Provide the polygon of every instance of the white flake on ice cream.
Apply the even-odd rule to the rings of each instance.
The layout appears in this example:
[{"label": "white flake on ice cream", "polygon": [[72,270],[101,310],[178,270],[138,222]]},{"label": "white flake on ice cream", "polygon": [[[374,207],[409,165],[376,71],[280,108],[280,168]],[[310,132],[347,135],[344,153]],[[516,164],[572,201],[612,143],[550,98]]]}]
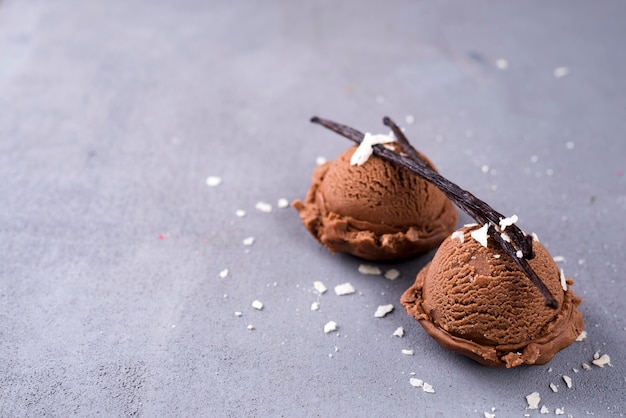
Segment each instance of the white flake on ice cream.
[{"label": "white flake on ice cream", "polygon": [[487,241],[489,224],[484,224],[481,228],[473,230],[470,234],[472,238],[479,242],[482,246],[487,247]]},{"label": "white flake on ice cream", "polygon": [[567,283],[565,275],[563,269],[560,269],[560,280],[561,286],[564,291],[567,291]]},{"label": "white flake on ice cream", "polygon": [[452,233],[450,237],[451,240],[456,239],[457,239],[462,243],[464,243],[464,233],[461,231],[456,231]]},{"label": "white flake on ice cream", "polygon": [[510,217],[505,218],[501,218],[499,221],[499,225],[502,231],[504,231],[505,230],[507,226],[511,226],[512,225],[518,221],[518,216],[514,214]]},{"label": "white flake on ice cream", "polygon": [[364,164],[369,158],[373,153],[373,146],[379,144],[383,144],[397,141],[393,136],[380,134],[373,135],[370,133],[365,133],[363,140],[353,154],[350,161],[350,165],[355,165],[360,166]]}]

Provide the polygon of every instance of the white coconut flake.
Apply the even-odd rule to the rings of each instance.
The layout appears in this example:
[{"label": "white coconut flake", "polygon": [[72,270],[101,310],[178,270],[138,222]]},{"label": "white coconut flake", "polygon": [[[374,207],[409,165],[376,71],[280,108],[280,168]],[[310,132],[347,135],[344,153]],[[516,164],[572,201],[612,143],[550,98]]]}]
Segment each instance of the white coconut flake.
[{"label": "white coconut flake", "polygon": [[484,412],[484,418],[494,418],[497,416],[493,413],[487,412]]},{"label": "white coconut flake", "polygon": [[534,242],[540,242],[538,235],[534,232],[532,232],[531,235],[533,239]]},{"label": "white coconut flake", "polygon": [[220,271],[219,276],[221,278],[226,278],[229,274],[229,269],[227,268]]},{"label": "white coconut flake", "polygon": [[587,331],[585,330],[583,330],[580,335],[576,338],[576,341],[579,342],[586,341],[587,337]]},{"label": "white coconut flake", "polygon": [[256,209],[262,212],[268,213],[272,211],[272,205],[268,203],[261,201],[260,201],[256,203],[255,208]]},{"label": "white coconut flake", "polygon": [[393,336],[400,337],[400,338],[404,336],[404,331],[403,327],[398,327],[394,332],[392,335]]},{"label": "white coconut flake", "polygon": [[550,412],[549,408],[548,408],[544,405],[543,405],[540,410],[540,413],[543,414],[549,414]]},{"label": "white coconut flake", "polygon": [[347,295],[355,293],[355,288],[351,285],[352,284],[348,282],[335,286],[334,289],[336,295],[340,296]]},{"label": "white coconut flake", "polygon": [[500,233],[501,237],[505,242],[509,242],[510,244],[511,240],[510,237],[505,233]]},{"label": "white coconut flake", "polygon": [[289,207],[289,203],[288,199],[284,198],[280,198],[277,202],[277,207],[282,209],[287,208]]},{"label": "white coconut flake", "polygon": [[498,259],[501,257],[501,254],[495,254],[494,253],[493,258]]},{"label": "white coconut flake", "polygon": [[384,276],[386,278],[389,280],[395,280],[400,276],[400,272],[396,269],[390,269],[388,270],[387,270]]},{"label": "white coconut flake", "polygon": [[382,305],[378,306],[376,312],[375,310],[374,316],[378,318],[382,318],[394,310],[394,308],[393,304],[388,304],[386,305]]},{"label": "white coconut flake", "polygon": [[234,311],[234,315],[238,317],[241,317],[242,316],[242,312],[236,311],[235,313]]},{"label": "white coconut flake", "polygon": [[564,262],[566,261],[565,257],[561,256],[554,256],[553,259],[556,263]]},{"label": "white coconut flake", "polygon": [[462,243],[464,243],[464,235],[463,231],[456,231],[452,233],[450,237],[451,240],[456,239],[457,239]]},{"label": "white coconut flake", "polygon": [[402,353],[403,355],[412,356],[414,355],[414,351],[409,349],[402,349]]},{"label": "white coconut flake", "polygon": [[549,385],[551,390],[556,393],[557,391],[558,393],[558,388],[554,383],[550,383],[550,385]]},{"label": "white coconut flake", "polygon": [[222,178],[218,176],[209,176],[208,178],[207,176],[206,182],[207,186],[212,187],[214,187],[220,185],[222,182]]},{"label": "white coconut flake", "polygon": [[484,224],[481,228],[471,231],[470,235],[474,239],[482,245],[482,246],[487,247],[487,241],[489,224]]},{"label": "white coconut flake", "polygon": [[510,217],[502,218],[499,221],[499,225],[502,231],[503,231],[507,228],[506,227],[510,226],[514,224],[518,221],[518,216],[514,214]]},{"label": "white coconut flake", "polygon": [[432,385],[428,384],[429,383],[424,382],[422,388],[423,386],[423,391],[427,393],[435,393],[435,391]]},{"label": "white coconut flake", "polygon": [[313,302],[310,309],[313,311],[317,311],[319,308],[319,302]]},{"label": "white coconut flake", "polygon": [[555,411],[555,415],[562,415],[566,412],[564,412],[564,408],[563,407],[561,408],[556,408]]},{"label": "white coconut flake", "polygon": [[509,64],[507,60],[502,58],[496,59],[495,64],[495,65],[498,69],[503,70],[507,69],[509,66]]},{"label": "white coconut flake", "polygon": [[371,265],[361,264],[358,268],[359,273],[369,275],[381,275],[382,273],[380,269],[380,268]]},{"label": "white coconut flake", "polygon": [[467,228],[471,228],[476,227],[479,225],[476,223],[470,223],[462,225]]},{"label": "white coconut flake", "polygon": [[564,291],[567,291],[567,283],[565,275],[563,269],[560,269],[560,280],[561,286]]},{"label": "white coconut flake", "polygon": [[319,294],[323,294],[327,291],[327,287],[325,286],[323,282],[319,281],[314,281],[313,284],[314,288]]},{"label": "white coconut flake", "polygon": [[360,166],[364,164],[369,158],[373,153],[373,146],[377,144],[383,144],[393,142],[395,141],[395,137],[381,134],[373,135],[370,133],[366,133],[362,141],[351,157],[350,164]]},{"label": "white coconut flake", "polygon": [[563,374],[562,378],[568,388],[572,388],[572,378],[568,376],[564,375]]},{"label": "white coconut flake", "polygon": [[602,368],[606,365],[611,365],[610,361],[611,361],[610,357],[608,354],[604,354],[596,359],[594,355],[594,360],[591,362],[596,366]]},{"label": "white coconut flake", "polygon": [[590,367],[587,363],[584,363],[580,366],[585,370],[589,370],[591,369],[591,365]]},{"label": "white coconut flake", "polygon": [[409,381],[410,385],[414,387],[422,387],[424,383],[423,380],[416,378],[412,377]]},{"label": "white coconut flake", "polygon": [[248,331],[249,330],[255,330],[256,328],[254,325],[250,324],[247,326]]},{"label": "white coconut flake", "polygon": [[241,210],[236,210],[235,214],[236,214],[237,217],[244,217],[246,216],[246,212],[247,211],[239,209]]},{"label": "white coconut flake", "polygon": [[534,392],[526,396],[526,400],[528,404],[527,410],[528,409],[538,409],[539,403],[541,400],[540,394],[538,392]]},{"label": "white coconut flake", "polygon": [[553,74],[555,78],[561,78],[566,76],[570,74],[570,70],[568,67],[564,66],[562,66],[554,69]]},{"label": "white coconut flake", "polygon": [[337,330],[337,323],[333,321],[330,321],[324,325],[324,332],[327,333],[333,332]]},{"label": "white coconut flake", "polygon": [[248,246],[250,246],[254,244],[255,240],[255,238],[253,237],[248,237],[243,240],[243,245]]},{"label": "white coconut flake", "polygon": [[254,300],[251,305],[254,309],[261,310],[263,309],[263,303],[258,300]]},{"label": "white coconut flake", "polygon": [[326,158],[322,156],[318,156],[315,161],[317,166],[325,164],[327,161],[327,159]]},{"label": "white coconut flake", "polygon": [[523,252],[521,250],[517,250],[516,253],[517,258],[521,258],[519,259],[523,258]]}]

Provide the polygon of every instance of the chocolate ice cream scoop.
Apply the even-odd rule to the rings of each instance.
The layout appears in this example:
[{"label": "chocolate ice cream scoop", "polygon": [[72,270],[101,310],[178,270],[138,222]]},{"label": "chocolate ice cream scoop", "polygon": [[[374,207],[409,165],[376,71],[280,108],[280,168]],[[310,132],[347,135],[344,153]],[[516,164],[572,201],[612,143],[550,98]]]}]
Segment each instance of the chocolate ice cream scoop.
[{"label": "chocolate ice cream scoop", "polygon": [[[317,240],[333,252],[345,252],[369,260],[387,260],[405,258],[433,249],[454,230],[458,216],[453,204],[438,188],[425,180],[372,154],[362,165],[350,164],[358,147],[350,147],[333,162],[321,165],[314,171],[312,183],[304,202],[298,200],[293,203],[306,227]],[[397,143],[391,143],[396,152],[403,151]],[[419,154],[433,170],[432,163]]]},{"label": "chocolate ice cream scoop", "polygon": [[583,318],[577,307],[581,301],[570,288],[573,282],[565,278],[548,252],[539,242],[535,241],[533,247],[536,256],[528,262],[557,301],[559,308],[555,310],[546,306],[544,297],[515,262],[491,239],[487,239],[486,247],[470,235],[477,232],[479,227],[463,227],[443,242],[431,262],[419,273],[413,286],[402,295],[401,301],[409,314],[417,319],[426,331],[442,346],[491,367],[514,367],[522,364],[539,365],[547,363],[562,349],[568,346],[580,335],[584,328]]}]

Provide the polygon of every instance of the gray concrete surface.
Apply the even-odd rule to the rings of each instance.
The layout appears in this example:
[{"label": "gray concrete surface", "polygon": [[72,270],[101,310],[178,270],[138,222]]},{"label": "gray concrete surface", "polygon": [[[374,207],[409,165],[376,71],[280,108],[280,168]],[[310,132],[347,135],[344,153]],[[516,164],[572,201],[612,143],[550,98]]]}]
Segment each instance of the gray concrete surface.
[{"label": "gray concrete surface", "polygon": [[[344,1],[75,1],[4,0],[0,7],[0,416],[417,416],[517,417],[541,415],[526,408],[525,395],[537,391],[552,416],[561,407],[566,416],[622,416],[626,413],[624,289],[626,189],[626,77],[626,4],[622,1]],[[334,158],[349,144],[307,121],[314,114],[345,122],[365,131],[385,132],[380,119],[387,114],[402,123],[412,141],[435,162],[441,172],[507,214],[519,214],[521,228],[536,232],[552,254],[566,257],[562,267],[576,282],[589,340],[571,345],[546,366],[493,371],[440,348],[400,306],[399,297],[432,254],[381,267],[400,269],[401,277],[394,281],[358,274],[359,259],[328,253],[307,234],[294,210],[276,208],[277,198],[304,198],[317,157]],[[611,355],[611,366],[583,371],[595,353]],[[437,393],[429,394],[408,384],[411,374],[433,385]],[[351,281],[358,293],[338,298],[331,287]],[[393,302],[396,311],[381,320],[372,316],[377,306]],[[320,296],[313,291],[313,281],[322,280],[332,290]],[[323,334],[323,325],[332,319],[340,325],[337,333]],[[254,209],[258,200],[274,204],[271,214]],[[208,187],[204,181],[211,175],[224,179],[218,187]],[[404,338],[391,337],[399,325],[406,329]],[[250,307],[255,298],[265,303],[261,312]],[[553,71],[566,66],[570,74],[558,78]],[[572,376],[573,387],[568,389],[560,376]],[[248,248],[241,242],[252,235],[257,241]]]}]

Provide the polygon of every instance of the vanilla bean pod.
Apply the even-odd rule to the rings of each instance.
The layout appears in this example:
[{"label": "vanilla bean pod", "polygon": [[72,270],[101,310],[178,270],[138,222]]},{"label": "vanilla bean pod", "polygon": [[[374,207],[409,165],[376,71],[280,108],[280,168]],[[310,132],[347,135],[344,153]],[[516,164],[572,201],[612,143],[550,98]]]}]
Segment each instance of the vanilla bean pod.
[{"label": "vanilla bean pod", "polygon": [[[532,250],[532,237],[526,235],[514,224],[507,227],[507,235],[522,253],[522,257],[518,257],[517,250],[512,244],[504,239],[501,233],[495,227],[504,216],[486,203],[447,179],[438,173],[423,160],[397,125],[390,118],[385,117],[382,122],[392,129],[397,140],[407,153],[408,157],[400,155],[380,145],[374,145],[373,150],[376,155],[394,164],[407,170],[433,184],[479,224],[489,224],[488,233],[507,255],[513,259],[538,289],[545,299],[547,306],[556,309],[558,305],[557,301],[527,261],[535,256]],[[321,125],[351,140],[359,145],[364,137],[363,133],[351,127],[318,117],[312,117],[311,122]]]}]

